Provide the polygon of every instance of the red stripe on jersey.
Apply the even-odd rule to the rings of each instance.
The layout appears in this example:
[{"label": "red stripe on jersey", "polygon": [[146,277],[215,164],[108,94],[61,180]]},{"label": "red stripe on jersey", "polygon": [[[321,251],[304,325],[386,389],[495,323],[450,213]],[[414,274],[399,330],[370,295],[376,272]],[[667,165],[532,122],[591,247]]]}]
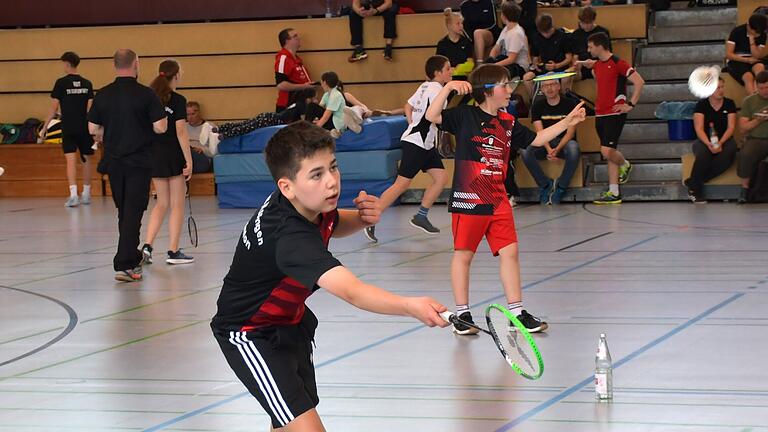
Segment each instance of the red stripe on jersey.
[{"label": "red stripe on jersey", "polygon": [[[300,323],[305,311],[305,300],[314,292],[291,278],[286,276],[274,287],[269,296],[262,304],[254,315],[250,317],[247,323],[241,327],[240,331],[248,331],[263,327],[278,325],[294,325]],[[321,214],[321,221],[318,228],[323,239],[323,243],[327,247],[333,232],[337,211]]]}]

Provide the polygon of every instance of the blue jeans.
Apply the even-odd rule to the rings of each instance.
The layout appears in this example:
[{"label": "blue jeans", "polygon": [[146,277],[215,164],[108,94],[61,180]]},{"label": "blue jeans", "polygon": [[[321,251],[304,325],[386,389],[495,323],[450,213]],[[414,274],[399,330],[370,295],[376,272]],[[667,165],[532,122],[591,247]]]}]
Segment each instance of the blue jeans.
[{"label": "blue jeans", "polygon": [[[569,140],[556,157],[565,160],[565,166],[560,176],[557,181],[558,186],[562,189],[567,189],[578,165],[580,154],[579,144],[574,140]],[[546,187],[550,180],[544,173],[538,162],[540,160],[545,160],[547,156],[547,152],[545,147],[529,146],[522,151],[522,159],[539,187]],[[559,142],[559,138],[550,143],[551,147],[555,148]]]}]

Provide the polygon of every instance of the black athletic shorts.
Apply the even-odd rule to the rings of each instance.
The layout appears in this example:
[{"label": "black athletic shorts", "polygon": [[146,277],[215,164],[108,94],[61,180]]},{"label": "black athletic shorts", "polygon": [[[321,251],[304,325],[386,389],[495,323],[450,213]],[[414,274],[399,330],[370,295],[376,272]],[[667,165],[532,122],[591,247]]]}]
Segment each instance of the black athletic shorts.
[{"label": "black athletic shorts", "polygon": [[[754,77],[754,73],[752,70],[753,64],[746,63],[734,61],[729,61],[727,64],[727,68],[730,75],[738,82],[743,86],[744,85],[743,76],[746,73],[751,73]],[[768,68],[768,60],[760,62]]]},{"label": "black athletic shorts", "polygon": [[62,134],[62,147],[65,154],[79,151],[81,155],[93,155],[94,151],[92,147],[93,143],[93,139],[91,135],[85,134]]},{"label": "black athletic shorts", "polygon": [[597,116],[595,124],[597,133],[600,139],[601,145],[602,146],[616,149],[627,117],[626,113],[621,115]]},{"label": "black athletic shorts", "polygon": [[312,346],[317,320],[313,313],[307,308],[301,324],[291,326],[277,326],[245,332],[235,331],[228,332],[213,328],[214,335],[229,365],[248,390],[257,400],[270,417],[274,428],[280,428],[285,426],[298,416],[316,407],[319,402],[312,353]]},{"label": "black athletic shorts", "polygon": [[417,145],[407,141],[401,141],[402,153],[402,157],[398,171],[398,175],[412,180],[420,171],[426,172],[430,169],[444,169],[441,157],[436,147],[427,150]]}]

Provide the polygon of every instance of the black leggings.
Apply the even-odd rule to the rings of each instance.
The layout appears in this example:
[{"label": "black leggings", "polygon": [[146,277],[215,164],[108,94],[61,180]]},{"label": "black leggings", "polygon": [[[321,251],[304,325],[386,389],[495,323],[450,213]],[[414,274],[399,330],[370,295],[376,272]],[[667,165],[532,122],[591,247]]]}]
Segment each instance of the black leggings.
[{"label": "black leggings", "polygon": [[695,156],[695,160],[688,182],[689,187],[696,193],[700,193],[704,183],[718,176],[727,170],[734,161],[737,150],[737,146],[733,138],[729,138],[726,142],[722,143],[722,151],[717,154],[713,154],[705,144],[698,140],[693,143],[692,149]]}]

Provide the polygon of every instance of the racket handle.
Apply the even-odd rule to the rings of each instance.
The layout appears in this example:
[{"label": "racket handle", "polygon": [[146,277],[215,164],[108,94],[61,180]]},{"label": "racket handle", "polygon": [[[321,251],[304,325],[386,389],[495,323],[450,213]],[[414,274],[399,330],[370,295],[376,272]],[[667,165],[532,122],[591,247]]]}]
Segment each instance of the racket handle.
[{"label": "racket handle", "polygon": [[445,311],[440,313],[440,316],[447,322],[452,323],[456,316],[452,311],[448,310]]}]

